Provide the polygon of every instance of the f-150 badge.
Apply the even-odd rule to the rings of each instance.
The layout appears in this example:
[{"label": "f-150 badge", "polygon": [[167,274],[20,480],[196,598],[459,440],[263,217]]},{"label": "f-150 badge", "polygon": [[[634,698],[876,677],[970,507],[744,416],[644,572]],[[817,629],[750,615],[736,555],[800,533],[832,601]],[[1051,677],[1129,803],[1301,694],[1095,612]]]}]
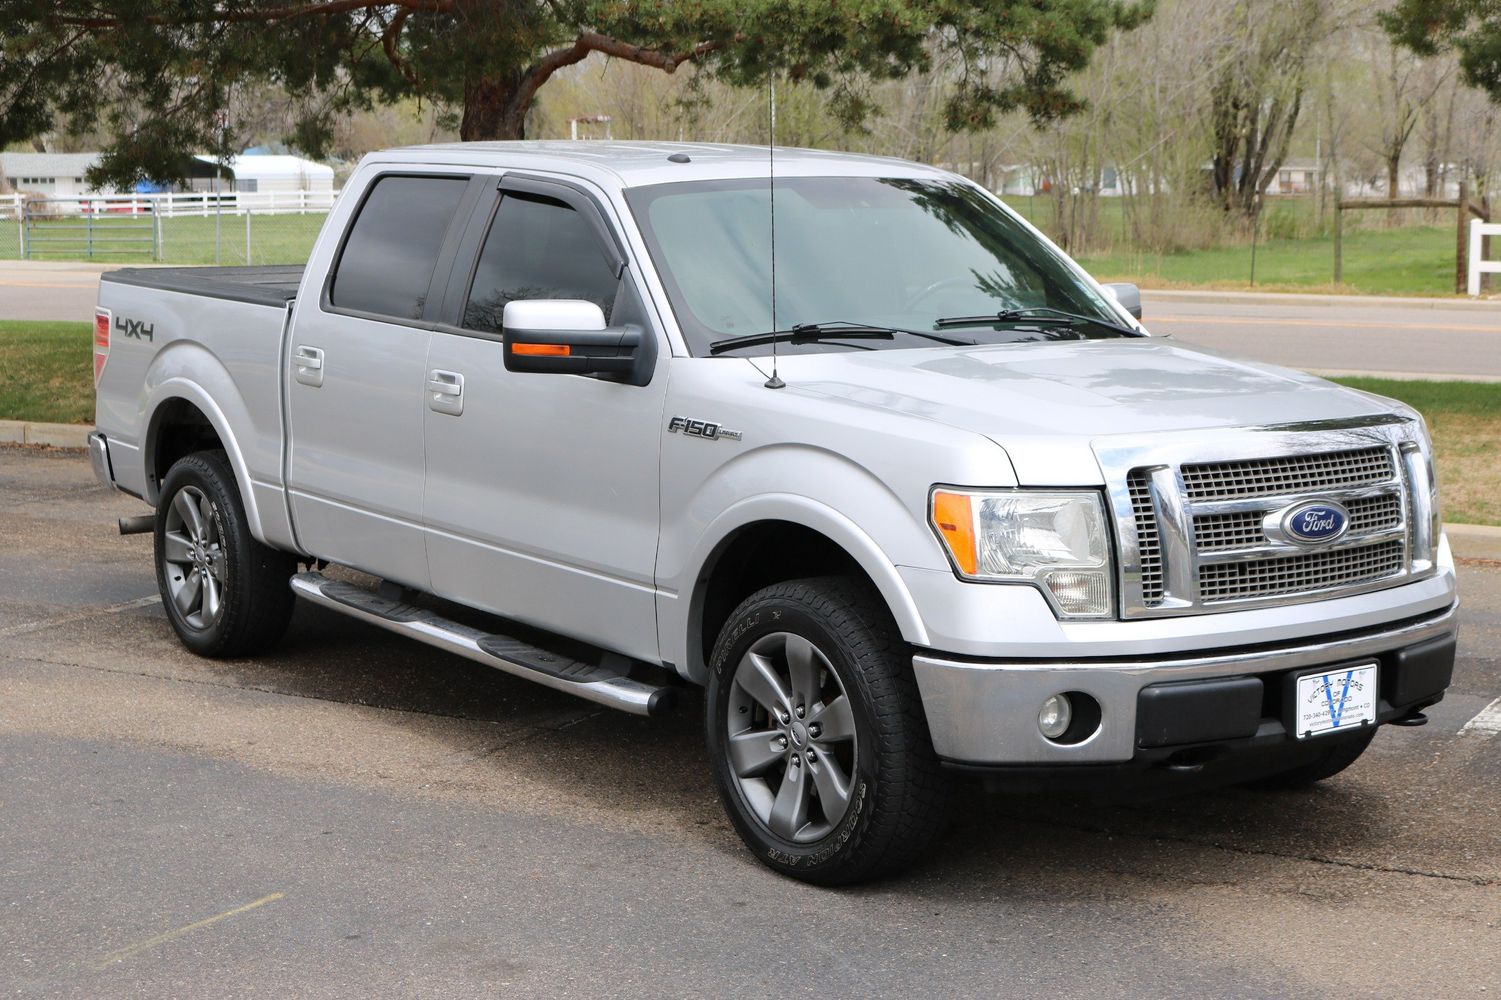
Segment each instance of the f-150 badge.
[{"label": "f-150 badge", "polygon": [[715,422],[687,418],[682,416],[672,416],[669,421],[668,429],[670,433],[681,433],[685,435],[711,440],[726,439],[738,441],[742,439],[742,432],[727,429]]}]

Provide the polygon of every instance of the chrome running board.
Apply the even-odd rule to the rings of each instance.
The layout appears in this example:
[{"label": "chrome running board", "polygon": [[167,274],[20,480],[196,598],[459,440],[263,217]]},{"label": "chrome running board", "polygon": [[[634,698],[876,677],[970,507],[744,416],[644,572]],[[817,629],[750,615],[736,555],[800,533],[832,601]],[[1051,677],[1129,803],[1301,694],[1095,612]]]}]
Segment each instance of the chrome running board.
[{"label": "chrome running board", "polygon": [[332,580],[314,571],[294,574],[290,584],[296,594],[312,602],[426,644],[596,703],[637,715],[661,715],[670,708],[676,692],[671,686],[650,684],[627,676],[625,658],[607,655],[600,665],[571,659],[506,635],[490,633],[446,619],[432,610],[389,598],[343,581]]}]

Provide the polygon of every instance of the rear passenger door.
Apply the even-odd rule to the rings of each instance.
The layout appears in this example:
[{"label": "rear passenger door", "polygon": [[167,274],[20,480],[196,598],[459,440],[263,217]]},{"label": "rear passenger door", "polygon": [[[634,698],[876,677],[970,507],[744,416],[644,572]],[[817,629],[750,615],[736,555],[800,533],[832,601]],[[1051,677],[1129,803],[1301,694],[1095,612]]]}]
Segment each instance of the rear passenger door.
[{"label": "rear passenger door", "polygon": [[[436,328],[428,361],[426,517],[432,589],[443,596],[647,660],[659,656],[655,619],[654,577],[658,524],[658,462],[668,354],[602,207],[577,187],[508,175],[476,218],[459,254],[443,324]],[[638,324],[657,347],[650,383],[636,386],[589,376],[509,372],[504,367],[501,322],[506,302],[519,299],[587,299],[600,305],[610,324]]]},{"label": "rear passenger door", "polygon": [[287,400],[291,441],[288,477],[294,522],[300,546],[311,554],[416,587],[428,586],[427,562],[421,522],[424,457],[423,424],[426,360],[436,307],[432,290],[445,281],[460,230],[461,206],[478,195],[468,173],[383,173],[367,184],[333,260],[309,262],[328,271],[319,299],[298,304],[287,358]]}]

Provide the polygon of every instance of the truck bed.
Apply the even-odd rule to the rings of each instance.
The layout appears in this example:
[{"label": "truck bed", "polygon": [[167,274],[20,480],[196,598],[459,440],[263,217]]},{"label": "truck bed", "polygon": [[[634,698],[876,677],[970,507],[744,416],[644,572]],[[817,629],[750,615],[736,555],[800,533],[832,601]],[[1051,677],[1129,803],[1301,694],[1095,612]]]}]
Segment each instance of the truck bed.
[{"label": "truck bed", "polygon": [[101,276],[103,281],[281,308],[296,297],[304,270],[304,265],[267,265],[259,266],[129,268],[106,272]]}]

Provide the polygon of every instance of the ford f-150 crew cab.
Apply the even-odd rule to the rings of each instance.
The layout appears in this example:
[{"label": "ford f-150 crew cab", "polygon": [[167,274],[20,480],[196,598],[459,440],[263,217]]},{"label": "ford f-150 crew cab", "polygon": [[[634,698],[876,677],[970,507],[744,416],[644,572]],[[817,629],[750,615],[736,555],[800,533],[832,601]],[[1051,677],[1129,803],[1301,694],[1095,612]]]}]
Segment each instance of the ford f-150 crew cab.
[{"label": "ford f-150 crew cab", "polygon": [[155,570],[168,618],[184,645],[205,656],[248,656],[278,640],[299,597],[416,640],[630,713],[656,713],[683,684],[703,685],[712,778],[743,841],[769,866],[812,882],[849,883],[920,858],[940,828],[955,768],[1032,782],[1129,771],[1308,784],[1349,766],[1383,723],[1417,724],[1451,681],[1457,592],[1423,421],[1409,407],[1289,370],[1246,362],[1149,335],[1132,286],[1101,286],[988,191],[942,170],[897,160],[807,151],[758,149],[701,144],[542,143],[436,145],[369,155],[348,182],[304,267],[122,270],[104,275],[96,319],[97,475],[155,508],[132,526],[154,531]]}]

